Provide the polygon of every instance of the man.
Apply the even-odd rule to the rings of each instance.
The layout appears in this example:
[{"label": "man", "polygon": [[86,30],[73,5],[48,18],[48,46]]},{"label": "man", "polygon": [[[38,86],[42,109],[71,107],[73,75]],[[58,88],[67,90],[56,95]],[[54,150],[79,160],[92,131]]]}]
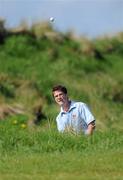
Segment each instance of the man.
[{"label": "man", "polygon": [[88,107],[85,103],[81,102],[77,102],[71,101],[68,97],[67,91],[66,87],[62,86],[63,85],[60,85],[53,87],[52,92],[54,98],[56,102],[61,108],[61,110],[56,119],[58,131],[62,132],[67,131],[73,131],[77,133],[85,132],[84,133],[84,134],[91,135],[93,132],[95,128],[95,119]]}]

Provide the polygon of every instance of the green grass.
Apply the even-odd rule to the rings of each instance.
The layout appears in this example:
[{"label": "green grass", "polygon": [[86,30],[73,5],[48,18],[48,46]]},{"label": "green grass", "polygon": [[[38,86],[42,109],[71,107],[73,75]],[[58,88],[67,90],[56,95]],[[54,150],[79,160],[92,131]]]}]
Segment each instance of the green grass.
[{"label": "green grass", "polygon": [[79,179],[77,180],[84,179],[82,180],[87,179],[87,180],[91,179],[95,180],[96,179],[121,179],[123,178],[123,174],[122,170],[123,166],[123,162],[121,160],[123,154],[122,150],[113,152],[115,151],[98,152],[98,149],[97,152],[85,153],[83,153],[75,151],[69,151],[61,153],[58,152],[50,154],[45,153],[43,154],[29,155],[31,154],[25,155],[16,154],[12,156],[6,156],[2,158],[0,165],[0,178],[3,180],[9,180],[7,179],[13,180],[17,179],[21,180],[22,179],[27,180],[27,179],[31,180],[35,179],[39,180],[40,179],[46,180],[44,179],[53,179],[51,180],[58,179],[63,179],[61,180],[68,179],[74,179],[72,180]]},{"label": "green grass", "polygon": [[[14,126],[5,122],[1,122],[0,125],[0,153],[1,157],[0,166],[0,180],[11,180],[22,179],[26,180],[41,179],[45,180],[46,179],[74,179],[88,179],[123,179],[123,171],[122,173],[123,165],[122,159],[123,153],[122,151],[123,145],[122,131],[118,131],[110,130],[103,132],[96,131],[93,136],[89,136],[70,134],[61,134],[57,132],[53,126],[46,123],[42,126],[36,127],[31,128],[33,129],[21,129],[20,127]],[[46,127],[46,129],[43,128]]]},{"label": "green grass", "polygon": [[123,152],[122,153],[123,144],[122,131],[110,130],[103,132],[96,131],[92,136],[88,136],[63,133],[63,134],[57,132],[55,127],[54,127],[53,123],[47,121],[43,124],[37,127],[32,127],[23,129],[16,125],[11,124],[11,119],[9,123],[5,121],[0,123],[0,154],[1,158],[0,165],[0,179],[2,180],[25,179],[23,180],[30,179],[28,180],[39,179],[76,179],[123,179],[123,171],[122,173],[123,164],[122,160]]}]

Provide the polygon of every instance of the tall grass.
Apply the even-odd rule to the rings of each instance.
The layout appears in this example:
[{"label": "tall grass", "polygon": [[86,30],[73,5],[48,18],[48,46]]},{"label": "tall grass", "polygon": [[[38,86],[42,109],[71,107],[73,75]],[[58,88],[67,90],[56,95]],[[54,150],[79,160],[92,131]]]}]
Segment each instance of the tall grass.
[{"label": "tall grass", "polygon": [[52,123],[50,127],[48,123],[45,122],[45,127],[47,128],[42,128],[44,127],[40,125],[40,127],[34,127],[30,129],[26,127],[27,128],[22,128],[24,127],[19,125],[25,120],[21,118],[20,122],[17,123],[19,124],[13,124],[13,121],[5,122],[0,122],[0,152],[1,154],[12,153],[12,154],[16,152],[24,154],[42,153],[59,152],[71,151],[84,152],[91,152],[101,151],[114,150],[114,151],[122,148],[123,144],[122,132],[118,131],[111,130],[104,133],[98,131],[92,136],[91,137],[82,135],[82,134],[78,135],[65,133],[59,133],[57,132],[55,126],[54,128]]},{"label": "tall grass", "polygon": [[[118,131],[110,129],[106,133],[97,131],[91,136],[78,135],[65,133],[58,133],[55,128],[52,122],[45,121],[44,124],[37,127],[25,128],[21,128],[19,124],[13,124],[13,119],[10,119],[8,122],[4,121],[0,123],[0,153],[1,157],[0,166],[0,178],[7,180],[27,179],[31,180],[36,179],[42,180],[55,179],[57,175],[57,179],[74,179],[93,179],[92,176],[95,179],[122,179],[123,176],[122,171],[123,166],[122,159],[122,152],[123,144],[122,131]],[[20,123],[26,119],[19,119]]]}]

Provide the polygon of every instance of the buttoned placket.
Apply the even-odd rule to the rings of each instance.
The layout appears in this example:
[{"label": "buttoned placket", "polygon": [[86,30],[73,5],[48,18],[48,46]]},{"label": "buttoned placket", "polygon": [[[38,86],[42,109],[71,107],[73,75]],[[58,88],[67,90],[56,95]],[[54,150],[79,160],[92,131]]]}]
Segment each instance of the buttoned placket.
[{"label": "buttoned placket", "polygon": [[[72,127],[73,125],[72,121],[72,117],[71,113],[72,109],[77,108],[73,105],[72,104],[67,112],[65,112],[61,107],[61,118],[62,116],[66,127]],[[64,115],[65,116],[68,116],[66,117],[65,118],[64,120]]]}]

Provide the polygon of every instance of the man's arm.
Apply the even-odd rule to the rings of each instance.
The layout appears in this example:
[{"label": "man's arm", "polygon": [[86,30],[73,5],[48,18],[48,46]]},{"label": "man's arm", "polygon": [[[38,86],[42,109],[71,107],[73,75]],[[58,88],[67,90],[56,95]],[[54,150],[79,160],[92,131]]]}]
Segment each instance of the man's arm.
[{"label": "man's arm", "polygon": [[92,121],[92,122],[88,124],[88,129],[87,127],[86,133],[87,135],[91,135],[93,132],[95,128],[95,121]]}]

